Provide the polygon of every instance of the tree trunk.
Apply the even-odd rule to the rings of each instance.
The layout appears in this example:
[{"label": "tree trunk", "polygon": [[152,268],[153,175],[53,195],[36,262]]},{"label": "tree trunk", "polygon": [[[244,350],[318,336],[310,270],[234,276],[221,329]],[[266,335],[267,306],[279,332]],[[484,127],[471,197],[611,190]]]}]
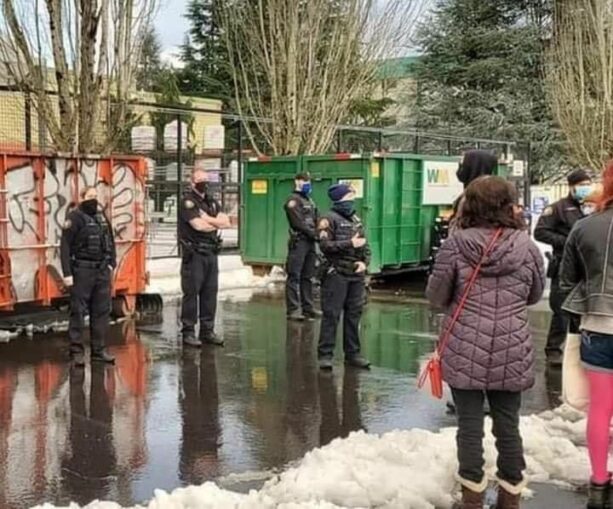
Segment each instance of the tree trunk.
[{"label": "tree trunk", "polygon": [[99,121],[100,99],[100,90],[99,83],[96,78],[95,65],[97,42],[97,36],[99,27],[98,6],[97,0],[80,0],[81,16],[81,32],[79,94],[79,122],[78,126],[79,140],[79,153],[94,153],[96,148],[95,131]]},{"label": "tree trunk", "polygon": [[58,103],[60,128],[65,138],[65,145],[58,150],[73,151],[77,148],[76,143],[75,117],[74,113],[71,86],[73,79],[69,74],[65,48],[64,43],[62,5],[62,0],[46,0],[48,14],[49,16],[49,29],[51,40],[56,82],[58,94]]}]

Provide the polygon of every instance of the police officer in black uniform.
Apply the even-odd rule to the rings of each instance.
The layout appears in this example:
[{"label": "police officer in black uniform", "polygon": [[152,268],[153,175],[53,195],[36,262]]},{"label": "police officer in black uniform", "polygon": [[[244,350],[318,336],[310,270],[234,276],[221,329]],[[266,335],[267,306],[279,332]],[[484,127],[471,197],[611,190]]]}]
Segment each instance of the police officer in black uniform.
[{"label": "police officer in black uniform", "polygon": [[[181,315],[183,343],[196,348],[202,346],[202,342],[222,346],[224,341],[214,333],[214,327],[217,304],[218,282],[218,255],[221,245],[219,230],[231,227],[228,216],[221,212],[221,206],[211,195],[207,181],[207,172],[196,169],[192,175],[190,191],[181,200],[178,236],[182,249],[181,282],[183,295]],[[195,327],[199,317],[200,323],[199,340],[195,334]]]},{"label": "police officer in black uniform", "polygon": [[[564,298],[559,286],[559,269],[567,238],[575,223],[584,216],[581,207],[582,202],[592,191],[592,179],[585,170],[580,169],[574,171],[568,175],[568,182],[570,189],[569,195],[544,209],[535,229],[534,236],[537,241],[550,245],[553,249],[553,253],[549,259],[549,265],[547,275],[551,279],[550,306],[553,313],[546,348],[547,359],[550,364],[557,365],[561,364],[562,358],[561,346],[565,341],[569,326],[569,322],[562,310],[562,306]],[[576,324],[571,324],[572,328],[576,330]]]},{"label": "police officer in black uniform", "polygon": [[318,353],[320,369],[329,370],[333,367],[332,359],[335,346],[336,333],[341,314],[343,314],[343,345],[346,364],[359,368],[368,369],[370,364],[360,353],[359,325],[365,299],[365,277],[370,258],[370,249],[365,236],[364,228],[354,209],[355,190],[345,184],[337,184],[330,187],[328,194],[333,203],[331,211],[319,221],[318,227],[321,250],[326,259],[327,270],[322,283],[322,304],[323,316],[320,334]]},{"label": "police officer in black uniform", "polygon": [[70,350],[73,364],[78,367],[84,366],[84,349],[82,338],[85,316],[90,315],[91,350],[91,360],[108,363],[114,363],[114,358],[105,350],[105,341],[108,331],[111,307],[111,295],[112,273],[116,266],[116,255],[112,229],[107,219],[99,209],[96,188],[88,187],[81,192],[81,204],[68,214],[62,233],[60,248],[61,261],[65,285],[70,288],[71,300],[69,327]]},{"label": "police officer in black uniform", "polygon": [[295,190],[286,202],[284,207],[289,224],[289,232],[288,255],[286,266],[287,275],[286,292],[286,299],[287,317],[291,320],[313,319],[322,315],[314,309],[313,296],[313,284],[312,279],[315,274],[317,256],[316,252],[317,230],[317,207],[310,197],[312,190],[310,176],[306,174],[298,174],[295,178]]}]

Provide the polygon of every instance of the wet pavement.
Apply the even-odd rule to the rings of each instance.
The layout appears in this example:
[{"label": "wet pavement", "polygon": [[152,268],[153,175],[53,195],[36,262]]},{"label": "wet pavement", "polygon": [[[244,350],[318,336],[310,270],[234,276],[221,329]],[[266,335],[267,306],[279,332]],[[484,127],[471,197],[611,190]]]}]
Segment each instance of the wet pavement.
[{"label": "wet pavement", "polygon": [[[241,491],[258,486],[275,472],[301,458],[308,451],[361,428],[373,433],[416,427],[431,429],[454,425],[454,417],[446,414],[444,406],[416,390],[415,378],[422,359],[432,350],[439,318],[419,301],[371,301],[363,319],[364,352],[374,364],[371,372],[360,372],[338,365],[332,375],[317,371],[315,347],[320,324],[286,323],[283,303],[274,293],[246,294],[226,295],[219,308],[219,329],[226,340],[226,348],[182,351],[177,345],[177,307],[166,306],[162,324],[138,325],[128,321],[113,328],[111,350],[117,357],[117,367],[96,366],[85,371],[71,371],[65,357],[66,344],[63,337],[47,335],[0,345],[0,509],[22,509],[45,501],[60,504],[105,499],[128,505],[148,500],[156,488],[169,489],[214,479],[224,487]],[[523,413],[535,413],[558,405],[561,372],[546,370],[541,352],[549,316],[544,310],[531,313],[531,321],[539,349],[537,385],[526,395]],[[537,497],[528,507],[582,508],[579,495],[537,486]]]}]

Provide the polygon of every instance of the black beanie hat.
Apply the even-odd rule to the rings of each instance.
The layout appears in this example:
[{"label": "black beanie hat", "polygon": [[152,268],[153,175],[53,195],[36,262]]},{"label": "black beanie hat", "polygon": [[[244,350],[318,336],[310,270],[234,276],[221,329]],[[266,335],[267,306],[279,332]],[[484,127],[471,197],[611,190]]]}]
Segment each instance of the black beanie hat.
[{"label": "black beanie hat", "polygon": [[579,183],[585,181],[591,181],[592,179],[586,170],[582,169],[578,169],[571,172],[567,177],[568,183],[571,186],[577,185]]},{"label": "black beanie hat", "polygon": [[328,196],[333,202],[337,202],[343,199],[348,194],[352,192],[352,188],[348,185],[343,183],[339,183],[331,186],[328,190]]}]

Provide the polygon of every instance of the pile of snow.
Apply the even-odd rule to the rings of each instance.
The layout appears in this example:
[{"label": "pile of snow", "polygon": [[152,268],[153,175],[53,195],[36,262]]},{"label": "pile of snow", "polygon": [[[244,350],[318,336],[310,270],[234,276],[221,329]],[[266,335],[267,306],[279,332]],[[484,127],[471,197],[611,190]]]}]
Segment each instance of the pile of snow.
[{"label": "pile of snow", "polygon": [[[455,429],[449,428],[436,433],[420,430],[395,431],[379,436],[359,432],[309,452],[298,465],[266,483],[261,490],[244,495],[221,489],[213,483],[178,489],[169,494],[158,490],[148,504],[134,509],[273,509],[364,507],[428,509],[452,507],[452,494],[457,487],[453,477],[457,467],[455,456]],[[557,484],[565,486],[584,484],[589,475],[588,455],[584,446],[585,418],[565,407],[554,411],[522,418],[521,425],[527,462],[527,475],[530,481]],[[494,439],[488,430],[485,444],[488,475],[493,478],[495,471],[495,458]],[[92,502],[86,509],[119,509],[117,504],[106,502]],[[53,509],[52,505],[47,504],[37,509]],[[78,505],[72,504],[69,509],[79,509]],[[489,421],[485,429],[492,428]]]},{"label": "pile of snow", "polygon": [[[283,271],[274,266],[269,275],[262,277],[255,276],[251,267],[243,264],[239,255],[219,256],[219,287],[220,291],[250,288],[266,288],[284,279]],[[150,276],[150,284],[147,288],[146,293],[156,293],[165,296],[173,296],[181,294],[180,274],[181,258],[165,258],[161,259],[148,260],[147,266]]]}]

